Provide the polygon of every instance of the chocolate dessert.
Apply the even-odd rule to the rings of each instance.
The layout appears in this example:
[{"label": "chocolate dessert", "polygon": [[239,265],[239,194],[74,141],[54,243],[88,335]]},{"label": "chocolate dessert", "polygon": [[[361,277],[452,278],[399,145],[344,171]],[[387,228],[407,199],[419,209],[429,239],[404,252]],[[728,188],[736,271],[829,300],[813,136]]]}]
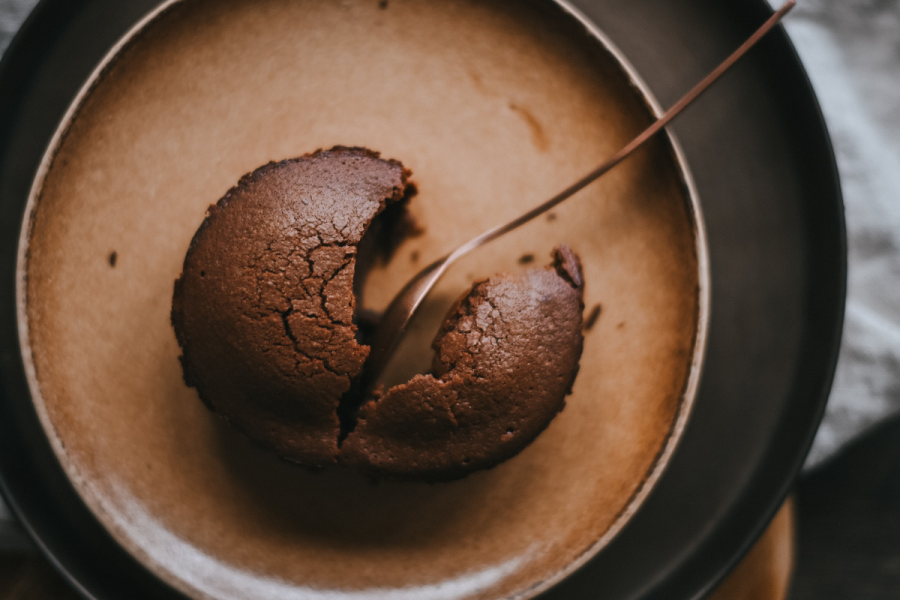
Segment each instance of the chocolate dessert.
[{"label": "chocolate dessert", "polygon": [[337,414],[339,400],[350,388],[370,350],[356,341],[354,278],[357,262],[357,245],[376,216],[394,202],[402,208],[413,188],[407,184],[410,173],[397,161],[379,159],[380,154],[359,148],[337,147],[294,159],[266,165],[249,174],[212,207],[191,242],[173,297],[172,321],[181,351],[185,383],[197,389],[202,400],[245,434],[288,459],[314,468],[336,462],[340,426]]},{"label": "chocolate dessert", "polygon": [[362,409],[358,425],[342,445],[341,461],[373,476],[433,480],[454,479],[480,469],[490,468],[518,453],[533,440],[563,408],[575,378],[582,349],[583,280],[578,257],[565,245],[554,250],[554,265],[544,269],[532,269],[512,275],[497,275],[477,284],[457,302],[434,341],[433,375],[418,375],[405,384],[392,387],[382,398],[368,402]]},{"label": "chocolate dessert", "polygon": [[451,311],[434,341],[433,371],[366,400],[355,381],[369,352],[358,327],[373,317],[358,310],[363,278],[380,253],[386,259],[398,242],[415,232],[405,208],[415,189],[403,164],[362,148],[339,147],[264,166],[247,175],[212,208],[191,242],[174,294],[171,317],[181,351],[185,383],[196,388],[203,402],[251,438],[289,460],[312,468],[340,462],[374,477],[448,481],[493,466],[517,454],[535,438],[564,406],[564,398],[571,390],[582,349],[582,274],[577,256],[564,245],[555,250],[553,266],[496,276],[476,284]]}]

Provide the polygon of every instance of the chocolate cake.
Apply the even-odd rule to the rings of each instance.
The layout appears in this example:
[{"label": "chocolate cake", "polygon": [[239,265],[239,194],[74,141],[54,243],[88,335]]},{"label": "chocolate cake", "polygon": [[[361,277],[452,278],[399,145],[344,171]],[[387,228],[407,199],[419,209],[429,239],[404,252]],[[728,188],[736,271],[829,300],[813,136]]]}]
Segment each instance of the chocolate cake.
[{"label": "chocolate cake", "polygon": [[369,351],[358,330],[361,281],[379,253],[387,257],[399,241],[415,232],[405,208],[415,189],[403,164],[362,148],[339,147],[264,166],[247,175],[213,207],[191,241],[181,276],[176,280],[171,317],[181,352],[185,383],[196,388],[203,402],[251,438],[289,460],[313,468],[340,462],[371,476],[438,481],[461,477],[475,470],[489,468],[517,454],[536,437],[562,408],[577,371],[582,348],[582,273],[577,256],[564,245],[556,249],[552,266],[479,281],[451,310],[435,340],[433,370],[365,401],[355,383]]},{"label": "chocolate cake", "polygon": [[357,427],[342,444],[341,461],[375,477],[435,480],[455,479],[478,469],[490,468],[518,453],[534,439],[563,407],[575,378],[582,349],[583,280],[578,258],[567,246],[555,249],[553,266],[543,269],[532,269],[512,275],[498,275],[476,284],[454,307],[434,341],[433,375],[418,375],[405,384],[392,387],[382,398],[368,402],[362,409]]},{"label": "chocolate cake", "polygon": [[266,165],[249,174],[213,206],[191,242],[173,297],[172,321],[181,351],[185,383],[196,388],[202,400],[244,433],[287,459],[315,468],[336,462],[340,427],[337,412],[339,402],[360,370],[370,350],[356,341],[354,282],[358,245],[375,217],[393,202],[402,208],[413,189],[408,183],[410,173],[397,161],[380,159],[378,153],[359,148],[337,147],[298,158]]}]

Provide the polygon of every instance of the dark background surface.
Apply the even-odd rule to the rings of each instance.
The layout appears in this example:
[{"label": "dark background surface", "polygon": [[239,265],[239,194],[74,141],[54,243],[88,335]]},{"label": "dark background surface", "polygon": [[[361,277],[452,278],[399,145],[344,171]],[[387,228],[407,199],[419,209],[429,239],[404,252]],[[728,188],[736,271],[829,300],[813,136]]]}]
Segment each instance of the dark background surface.
[{"label": "dark background surface", "polygon": [[895,417],[842,450],[836,458],[801,479],[797,492],[798,549],[796,570],[791,595],[791,600],[884,600],[900,598],[900,417]]}]

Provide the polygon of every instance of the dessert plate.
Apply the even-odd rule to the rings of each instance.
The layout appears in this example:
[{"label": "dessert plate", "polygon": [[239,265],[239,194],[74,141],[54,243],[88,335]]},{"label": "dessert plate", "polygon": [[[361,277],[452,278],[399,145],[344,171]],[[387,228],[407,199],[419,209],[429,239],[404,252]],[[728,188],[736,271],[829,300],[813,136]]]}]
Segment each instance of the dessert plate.
[{"label": "dessert plate", "polygon": [[[567,8],[548,2],[394,0],[387,6],[368,0],[295,2],[291,0],[180,0],[163,4],[120,42],[87,82],[51,141],[32,188],[20,238],[18,300],[20,340],[32,398],[55,454],[84,502],[123,547],[172,587],[194,598],[312,598],[343,594],[361,598],[525,598],[547,589],[603,548],[638,509],[664,468],[684,430],[699,380],[708,320],[708,259],[699,204],[677,148],[664,136],[552,215],[489,246],[452,269],[428,299],[427,312],[439,317],[478,278],[549,258],[552,248],[563,240],[581,256],[587,306],[603,311],[586,335],[579,373],[565,409],[526,451],[497,467],[449,483],[373,482],[343,466],[310,473],[259,449],[213,414],[184,383],[170,314],[171,294],[190,242],[209,206],[256,166],[337,143],[379,149],[412,169],[419,193],[409,208],[425,232],[401,244],[392,260],[367,275],[366,306],[379,310],[420,267],[491,224],[505,222],[590,170],[598,157],[611,155],[661,113],[599,35]],[[434,322],[420,326],[419,356],[439,327]],[[414,372],[417,361],[398,359]]]},{"label": "dessert plate", "polygon": [[[711,586],[763,526],[798,469],[827,394],[838,343],[843,302],[844,258],[842,211],[828,141],[809,89],[784,37],[765,44],[682,121],[679,129],[698,180],[710,229],[714,303],[709,360],[693,419],[682,445],[649,501],[613,543],[550,593],[566,597],[590,597],[600,589],[612,597],[653,596],[688,597]],[[149,6],[108,6],[99,1],[67,6],[64,14],[52,3],[43,3],[3,62],[3,129],[2,198],[4,246],[3,452],[0,458],[6,495],[29,529],[70,578],[95,597],[176,595],[142,565],[154,562],[145,553],[140,564],[122,549],[123,533],[114,529],[115,539],[97,521],[112,522],[94,503],[94,514],[83,505],[85,482],[76,480],[79,497],[55,459],[32,406],[17,344],[13,288],[16,229],[41,155],[75,91],[108,48]],[[726,54],[765,15],[763,5],[750,5],[743,14],[669,3],[639,3],[625,7],[586,2],[579,7],[612,35],[664,99],[675,97]],[[507,101],[505,108],[523,124],[524,141],[538,147],[540,138],[519,104]],[[252,563],[253,549],[214,539],[206,544]],[[221,177],[225,188],[254,164],[232,164]],[[187,138],[205,150],[248,140]],[[164,508],[177,517],[181,506],[195,499],[171,493]],[[134,228],[161,226],[124,213],[114,217]],[[339,477],[325,484],[354,492],[362,488]],[[136,409],[125,416],[138,426],[153,416]],[[81,378],[94,386],[122,385],[122,376],[114,380]],[[196,592],[163,572],[156,562],[155,572],[179,589]],[[678,63],[680,38],[697,52]],[[257,459],[240,451],[234,463],[258,467]],[[510,248],[495,259],[514,263],[521,248]],[[174,549],[164,532],[143,539]],[[185,572],[197,571],[189,553],[177,557],[185,566]],[[205,489],[207,472],[199,469],[191,482]],[[177,56],[178,37],[158,42]],[[171,61],[150,61],[147,70],[165,70]],[[116,509],[136,523],[143,517],[138,506],[133,513]],[[129,148],[129,132],[120,130],[119,148]],[[167,99],[164,93],[146,100],[148,108]],[[419,167],[424,195],[430,169]],[[459,596],[461,591],[446,587],[431,592]],[[478,498],[467,491],[455,499],[465,503]],[[199,57],[199,63],[227,58],[219,54]],[[226,455],[242,440],[223,441]],[[109,247],[100,256],[106,262],[117,248]],[[251,83],[236,78],[223,83],[238,86]],[[297,154],[314,148],[294,147],[283,149]],[[113,113],[96,111],[98,124]],[[141,257],[140,247],[120,258]],[[383,548],[372,546],[375,565]],[[101,310],[93,325],[105,327]],[[213,17],[197,27],[216,27]],[[97,411],[100,426],[110,415]],[[251,21],[242,23],[245,31],[259,25]],[[89,329],[82,336],[104,337]],[[196,78],[197,92],[207,82]],[[66,218],[56,231],[66,233]],[[283,573],[272,581],[290,581]]]}]

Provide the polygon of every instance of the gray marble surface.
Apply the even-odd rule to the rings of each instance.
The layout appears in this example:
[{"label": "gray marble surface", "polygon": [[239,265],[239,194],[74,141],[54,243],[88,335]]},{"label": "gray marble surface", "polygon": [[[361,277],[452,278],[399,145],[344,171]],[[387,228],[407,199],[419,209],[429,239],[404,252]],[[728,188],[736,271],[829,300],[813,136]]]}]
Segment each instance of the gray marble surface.
[{"label": "gray marble surface", "polygon": [[[886,417],[900,411],[900,219],[900,0],[802,0],[784,23],[817,91],[834,143],[846,204],[850,259],[849,290],[844,337],[836,378],[824,420],[806,464],[811,469],[838,451],[844,444]],[[37,0],[0,0],[0,53],[5,49]],[[9,516],[0,502],[0,522]]]},{"label": "gray marble surface", "polygon": [[28,14],[36,3],[36,0],[0,0],[0,54],[4,51],[15,33]]},{"label": "gray marble surface", "polygon": [[848,441],[900,409],[900,0],[801,0],[785,24],[817,92],[833,140],[844,193],[849,245],[849,287],[843,341],[836,377],[826,414],[806,463],[809,469],[830,457]]}]

